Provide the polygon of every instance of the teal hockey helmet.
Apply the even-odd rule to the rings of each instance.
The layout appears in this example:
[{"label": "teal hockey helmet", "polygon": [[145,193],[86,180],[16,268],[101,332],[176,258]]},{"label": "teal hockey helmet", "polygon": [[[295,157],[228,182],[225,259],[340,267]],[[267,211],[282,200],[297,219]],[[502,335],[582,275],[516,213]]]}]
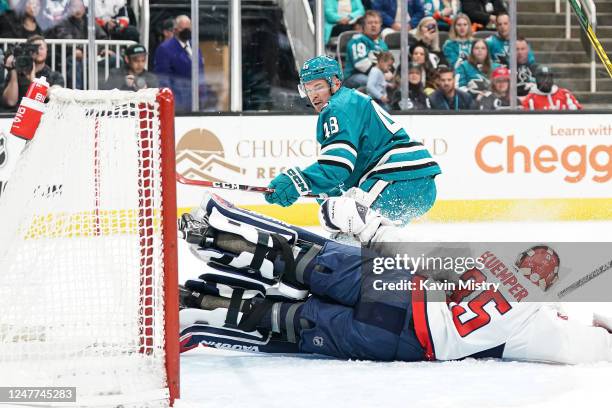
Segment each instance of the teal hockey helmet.
[{"label": "teal hockey helmet", "polygon": [[333,86],[333,77],[335,77],[342,81],[343,79],[342,71],[338,62],[334,59],[324,55],[322,55],[310,59],[305,62],[304,63],[300,71],[300,83],[299,90],[302,97],[306,96],[303,85],[309,82],[318,79],[324,79],[328,82],[330,86]]}]

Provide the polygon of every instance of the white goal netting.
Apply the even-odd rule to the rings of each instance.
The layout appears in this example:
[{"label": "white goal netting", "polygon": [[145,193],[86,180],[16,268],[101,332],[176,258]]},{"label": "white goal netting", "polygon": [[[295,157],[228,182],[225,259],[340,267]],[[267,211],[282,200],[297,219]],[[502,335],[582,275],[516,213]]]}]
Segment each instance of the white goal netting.
[{"label": "white goal netting", "polygon": [[53,93],[34,140],[27,145],[0,201],[0,385],[5,386],[76,386],[78,405],[112,405],[137,406],[168,405],[168,395],[164,353],[163,234],[161,219],[162,199],[160,121],[155,89],[133,93],[116,91],[98,92],[58,90]]}]

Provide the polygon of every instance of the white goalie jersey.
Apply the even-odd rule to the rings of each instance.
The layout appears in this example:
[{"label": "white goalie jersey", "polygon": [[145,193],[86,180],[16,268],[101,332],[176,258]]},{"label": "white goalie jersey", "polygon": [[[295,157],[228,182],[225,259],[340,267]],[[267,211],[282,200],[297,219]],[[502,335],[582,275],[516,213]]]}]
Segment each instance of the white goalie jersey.
[{"label": "white goalie jersey", "polygon": [[[411,236],[409,228],[400,228],[369,209],[360,211],[360,203],[351,204],[351,197],[330,198],[321,209],[320,221],[327,230],[346,232],[383,255],[394,257],[410,248],[415,253],[426,253],[425,257],[436,257],[441,253],[468,254],[478,261],[478,265],[459,274],[424,268],[419,268],[416,289],[411,295],[419,300],[413,301],[415,330],[430,359],[449,360],[473,356],[575,364],[605,360],[612,362],[612,326],[608,320],[596,318],[592,327],[567,318],[559,303],[547,302],[550,297],[544,292],[558,280],[559,257],[548,247],[540,246],[502,255],[498,249],[491,250],[493,244],[460,243],[449,249],[448,243],[439,243],[438,248],[431,244],[420,243]],[[438,281],[445,285],[429,284]]]}]

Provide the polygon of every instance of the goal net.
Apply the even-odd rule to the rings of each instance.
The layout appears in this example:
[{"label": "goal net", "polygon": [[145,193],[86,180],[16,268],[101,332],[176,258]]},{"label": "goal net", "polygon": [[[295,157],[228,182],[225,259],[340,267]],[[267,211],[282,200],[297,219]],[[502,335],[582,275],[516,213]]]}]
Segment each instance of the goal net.
[{"label": "goal net", "polygon": [[0,385],[8,386],[76,387],[77,405],[168,406],[178,393],[178,303],[176,267],[176,220],[173,103],[171,92],[153,89],[137,92],[107,91],[78,91],[61,89],[53,91],[34,140],[27,145],[0,201]]}]

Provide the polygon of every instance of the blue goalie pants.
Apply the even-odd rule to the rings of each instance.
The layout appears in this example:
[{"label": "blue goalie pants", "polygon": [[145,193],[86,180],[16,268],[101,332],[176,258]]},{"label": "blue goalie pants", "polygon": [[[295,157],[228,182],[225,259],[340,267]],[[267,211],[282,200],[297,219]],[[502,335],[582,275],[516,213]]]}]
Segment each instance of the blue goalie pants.
[{"label": "blue goalie pants", "polygon": [[[412,316],[412,298],[410,290],[377,294],[372,291],[371,274],[363,273],[371,256],[362,256],[362,248],[345,245],[335,242],[328,242],[314,259],[306,267],[304,276],[312,295],[302,308],[299,318],[309,320],[310,328],[301,328],[299,348],[302,352],[322,354],[344,359],[363,359],[385,361],[397,360],[414,361],[425,359],[425,352],[416,336]],[[405,279],[410,279],[411,275],[403,271],[397,271]]]}]

